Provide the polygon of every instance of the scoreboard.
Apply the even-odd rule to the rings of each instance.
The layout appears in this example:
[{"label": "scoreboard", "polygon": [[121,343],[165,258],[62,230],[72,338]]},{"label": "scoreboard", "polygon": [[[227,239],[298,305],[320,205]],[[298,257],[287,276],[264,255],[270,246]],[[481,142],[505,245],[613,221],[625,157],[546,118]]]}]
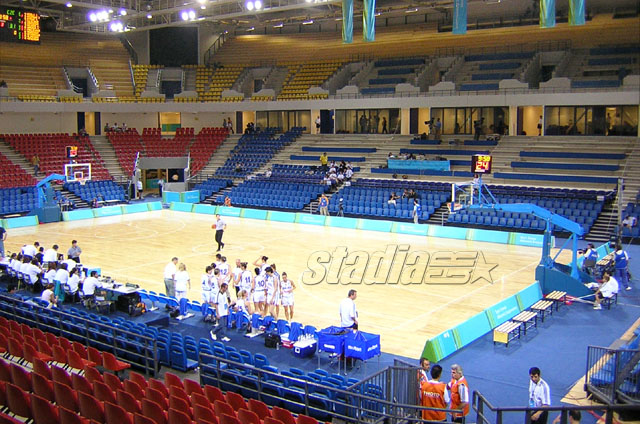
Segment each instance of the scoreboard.
[{"label": "scoreboard", "polygon": [[38,13],[25,11],[25,10],[4,6],[0,6],[0,41],[35,43],[40,43],[40,17]]},{"label": "scoreboard", "polygon": [[471,172],[475,174],[490,174],[491,172],[492,156],[488,155],[472,155],[472,163]]}]

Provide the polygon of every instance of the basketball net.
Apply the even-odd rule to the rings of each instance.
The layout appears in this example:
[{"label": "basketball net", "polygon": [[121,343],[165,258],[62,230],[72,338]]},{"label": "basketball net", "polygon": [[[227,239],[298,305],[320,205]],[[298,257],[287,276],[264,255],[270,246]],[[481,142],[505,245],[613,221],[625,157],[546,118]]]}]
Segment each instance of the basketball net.
[{"label": "basketball net", "polygon": [[77,180],[80,184],[80,185],[84,186],[88,180],[86,178],[82,178]]}]

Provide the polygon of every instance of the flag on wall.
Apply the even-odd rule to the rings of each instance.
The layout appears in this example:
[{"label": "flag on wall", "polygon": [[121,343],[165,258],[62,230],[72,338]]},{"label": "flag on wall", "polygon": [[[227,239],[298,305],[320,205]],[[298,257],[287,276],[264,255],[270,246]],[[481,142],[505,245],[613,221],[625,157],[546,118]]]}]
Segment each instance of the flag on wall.
[{"label": "flag on wall", "polygon": [[555,27],[556,22],[555,15],[555,0],[540,0],[540,28],[550,28]]},{"label": "flag on wall", "polygon": [[342,10],[343,14],[342,25],[342,39],[344,43],[352,43],[353,39],[353,0],[342,0]]},{"label": "flag on wall", "polygon": [[569,25],[585,25],[585,0],[569,0]]},{"label": "flag on wall", "polygon": [[375,8],[376,4],[375,0],[363,0],[363,37],[364,41],[375,41]]},{"label": "flag on wall", "polygon": [[454,0],[453,25],[453,34],[466,34],[467,30],[467,0]]}]

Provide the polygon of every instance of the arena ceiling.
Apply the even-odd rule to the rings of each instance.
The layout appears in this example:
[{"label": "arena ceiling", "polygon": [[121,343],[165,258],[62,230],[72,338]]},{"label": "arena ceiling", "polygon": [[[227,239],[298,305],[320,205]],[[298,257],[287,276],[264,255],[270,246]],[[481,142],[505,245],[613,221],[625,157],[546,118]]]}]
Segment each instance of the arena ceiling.
[{"label": "arena ceiling", "polygon": [[[303,23],[335,22],[340,20],[342,0],[0,0],[1,5],[17,7],[38,11],[43,17],[50,17],[57,30],[98,33],[108,33],[113,31],[113,23],[121,23],[114,32],[146,30],[163,27],[212,23],[223,29],[262,27],[271,26],[277,28],[281,25],[299,25]],[[450,21],[453,8],[453,0],[377,0],[376,9],[377,19],[406,16],[425,16],[425,22]],[[468,19],[472,20],[536,18],[539,0],[468,0]],[[636,0],[586,0],[588,11],[592,13],[606,13],[626,11],[638,11],[640,2]],[[362,16],[362,1],[356,0],[354,4],[354,20]],[[556,9],[561,12],[568,10],[568,0],[557,0]]]}]

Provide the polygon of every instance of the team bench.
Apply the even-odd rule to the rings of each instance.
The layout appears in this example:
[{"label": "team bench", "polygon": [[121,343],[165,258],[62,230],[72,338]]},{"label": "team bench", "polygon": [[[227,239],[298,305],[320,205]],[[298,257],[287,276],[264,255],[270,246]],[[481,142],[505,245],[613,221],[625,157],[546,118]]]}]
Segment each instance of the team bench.
[{"label": "team bench", "polygon": [[494,345],[497,343],[504,343],[508,347],[509,342],[516,339],[516,338],[520,339],[521,329],[522,326],[520,322],[507,321],[494,329],[493,334],[493,339]]},{"label": "team bench", "polygon": [[563,291],[554,291],[550,293],[545,297],[545,300],[548,300],[553,301],[556,307],[556,311],[559,309],[560,305],[565,303],[566,301],[566,297],[567,293]]}]

